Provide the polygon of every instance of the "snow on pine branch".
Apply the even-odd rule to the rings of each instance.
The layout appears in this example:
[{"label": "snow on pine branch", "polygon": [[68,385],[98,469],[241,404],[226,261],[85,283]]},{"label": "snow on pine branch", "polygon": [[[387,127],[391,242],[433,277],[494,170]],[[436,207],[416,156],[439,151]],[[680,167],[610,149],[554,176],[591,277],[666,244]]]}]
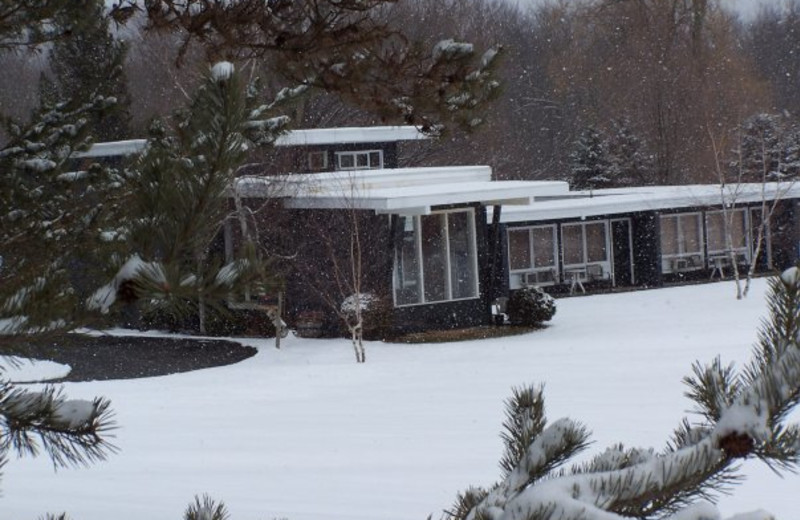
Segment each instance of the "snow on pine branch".
[{"label": "snow on pine branch", "polygon": [[452,39],[447,39],[439,41],[434,47],[432,54],[433,59],[437,62],[442,61],[447,61],[461,59],[470,56],[474,51],[474,47],[472,43],[457,42]]},{"label": "snow on pine branch", "polygon": [[109,400],[98,398],[91,401],[66,399],[59,390],[49,386],[38,392],[18,388],[7,382],[0,382],[0,435],[5,439],[0,448],[0,456],[11,450],[21,455],[37,455],[41,449],[45,451],[56,467],[78,466],[105,459],[108,453],[113,453],[117,449],[103,438],[114,426]]},{"label": "snow on pine branch", "polygon": [[223,82],[229,80],[233,75],[235,71],[235,66],[231,63],[226,61],[222,61],[215,64],[211,67],[211,75],[214,81],[219,82]]}]

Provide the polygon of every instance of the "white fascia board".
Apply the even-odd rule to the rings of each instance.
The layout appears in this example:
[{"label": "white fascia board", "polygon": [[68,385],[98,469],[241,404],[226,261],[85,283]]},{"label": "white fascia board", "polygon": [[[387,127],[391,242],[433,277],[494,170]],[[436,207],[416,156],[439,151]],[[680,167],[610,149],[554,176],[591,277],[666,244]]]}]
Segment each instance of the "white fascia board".
[{"label": "white fascia board", "polygon": [[536,196],[551,190],[560,190],[560,183],[525,181],[504,181],[498,182],[485,181],[449,184],[444,184],[372,190],[351,195],[341,192],[337,195],[326,191],[315,193],[299,193],[285,202],[289,208],[348,208],[369,209],[381,213],[407,214],[411,212],[415,214],[428,214],[432,206],[442,206],[477,203],[486,204],[521,204],[530,204]]},{"label": "white fascia board", "polygon": [[367,170],[337,171],[305,174],[288,174],[275,177],[288,184],[299,186],[312,185],[317,189],[343,190],[357,187],[361,191],[402,188],[429,185],[470,182],[490,181],[492,173],[490,166],[457,166],[453,167],[423,167]]},{"label": "white fascia board", "polygon": [[135,139],[133,140],[127,140],[108,142],[95,143],[86,151],[78,152],[74,152],[71,156],[75,158],[87,158],[104,157],[123,156],[135,154],[142,152],[146,146],[148,140],[142,139]]},{"label": "white fascia board", "polygon": [[353,144],[418,140],[430,138],[413,126],[378,126],[376,127],[350,127],[292,130],[278,137],[275,142],[275,146],[297,146],[343,144]]},{"label": "white fascia board", "polygon": [[[711,206],[720,206],[723,202],[719,185],[690,185],[686,186],[662,186],[600,190],[595,190],[589,198],[589,192],[571,192],[579,197],[558,200],[536,201],[531,205],[520,208],[508,208],[501,213],[501,222],[507,223],[579,218],[647,211],[678,210],[684,208]],[[800,197],[800,184],[786,183],[767,183],[762,194],[762,184],[729,185],[730,191],[724,196],[724,202],[729,205],[758,202],[762,200],[784,199]]]}]

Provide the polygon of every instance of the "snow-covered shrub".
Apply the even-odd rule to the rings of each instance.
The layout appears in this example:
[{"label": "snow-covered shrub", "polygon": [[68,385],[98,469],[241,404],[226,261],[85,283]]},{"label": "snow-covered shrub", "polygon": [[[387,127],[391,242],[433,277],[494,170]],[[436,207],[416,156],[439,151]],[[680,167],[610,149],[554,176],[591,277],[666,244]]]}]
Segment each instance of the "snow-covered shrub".
[{"label": "snow-covered shrub", "polygon": [[[386,300],[372,293],[365,293],[358,295],[353,294],[347,297],[341,304],[340,309],[346,322],[352,325],[356,324],[356,314],[357,304],[360,305],[362,320],[362,328],[363,338],[367,340],[377,340],[384,339],[391,329],[391,307]],[[346,335],[350,337],[350,332],[345,330]]]},{"label": "snow-covered shrub", "polygon": [[513,292],[510,297],[507,306],[507,312],[511,323],[516,325],[537,326],[551,319],[555,315],[556,309],[556,304],[554,298],[537,287],[528,287]]}]

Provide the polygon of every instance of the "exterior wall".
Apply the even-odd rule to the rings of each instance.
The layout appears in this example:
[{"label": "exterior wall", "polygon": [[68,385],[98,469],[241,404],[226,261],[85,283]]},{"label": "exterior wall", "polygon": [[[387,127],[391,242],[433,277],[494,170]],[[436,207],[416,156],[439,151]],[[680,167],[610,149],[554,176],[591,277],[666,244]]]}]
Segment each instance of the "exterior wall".
[{"label": "exterior wall", "polygon": [[299,173],[311,172],[309,165],[309,154],[315,152],[324,153],[327,158],[327,168],[312,171],[334,171],[336,167],[336,152],[381,150],[383,155],[383,168],[398,168],[398,144],[393,142],[377,142],[375,143],[365,143],[351,144],[345,143],[320,145],[281,147],[274,150],[275,157],[274,162],[279,171]]},{"label": "exterior wall", "polygon": [[658,215],[652,212],[645,212],[631,215],[633,226],[634,267],[636,275],[636,285],[642,287],[657,287],[663,284],[660,266],[660,229]]},{"label": "exterior wall", "polygon": [[[460,209],[467,207],[473,209],[476,244],[475,251],[478,264],[477,278],[478,290],[476,297],[469,299],[397,306],[393,305],[393,285],[395,249],[400,219],[395,215],[377,215],[370,211],[328,210],[286,210],[273,204],[265,206],[264,200],[247,200],[250,208],[263,208],[258,216],[261,242],[265,249],[280,259],[273,265],[274,271],[285,279],[285,319],[291,325],[296,324],[299,318],[310,313],[322,314],[324,334],[332,335],[340,333],[342,326],[333,306],[339,305],[346,296],[337,286],[334,274],[337,265],[348,276],[350,272],[350,231],[353,215],[358,219],[361,241],[363,276],[361,292],[375,294],[387,304],[390,311],[387,325],[396,333],[474,326],[488,323],[491,318],[485,289],[490,271],[486,211],[481,205],[433,208],[433,211]],[[237,223],[233,222],[229,228],[234,240],[238,241]]]},{"label": "exterior wall", "polygon": [[772,262],[775,269],[782,270],[795,265],[800,261],[800,221],[800,200],[790,200],[780,203],[773,215],[771,245],[772,243]]},{"label": "exterior wall", "polygon": [[[606,283],[583,283],[586,289],[608,290],[614,287],[658,287],[665,284],[698,281],[707,281],[712,278],[730,277],[730,267],[722,275],[710,265],[706,218],[708,212],[719,211],[719,207],[679,208],[671,211],[651,211],[582,219],[563,219],[508,223],[503,226],[503,236],[506,241],[510,230],[534,226],[557,225],[558,265],[561,278],[558,284],[541,286],[546,292],[563,293],[574,289],[565,278],[563,270],[564,258],[563,236],[561,231],[563,224],[585,223],[608,220],[613,234],[613,222],[623,218],[630,222],[632,248],[633,283],[628,280],[616,279],[614,284]],[[661,244],[661,216],[683,213],[697,213],[702,227],[702,265],[697,268],[679,272],[663,272]],[[769,272],[768,254],[774,269],[783,269],[800,261],[800,201],[793,200],[780,202],[772,219],[770,236],[763,246],[757,265],[757,272]],[[516,284],[510,282],[508,247],[506,243],[503,247],[502,273],[507,282],[506,291],[513,290]],[[751,215],[751,209],[758,208],[758,204],[738,205]],[[619,245],[612,240],[610,255]],[[752,251],[753,237],[748,241]],[[754,225],[748,220],[750,230]]]}]

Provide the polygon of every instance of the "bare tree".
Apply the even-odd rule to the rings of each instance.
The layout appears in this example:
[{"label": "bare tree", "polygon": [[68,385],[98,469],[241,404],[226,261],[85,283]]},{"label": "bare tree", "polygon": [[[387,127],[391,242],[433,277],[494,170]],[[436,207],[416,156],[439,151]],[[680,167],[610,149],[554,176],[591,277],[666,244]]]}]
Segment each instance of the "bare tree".
[{"label": "bare tree", "polygon": [[[767,249],[767,268],[773,268],[772,259],[766,246],[774,218],[785,196],[794,185],[800,166],[800,144],[797,131],[780,116],[761,114],[748,119],[736,130],[734,148],[728,152],[725,147],[725,135],[715,136],[709,127],[708,133],[715,159],[715,170],[720,188],[726,253],[736,282],[736,298],[740,299],[747,296],[762,254]],[[735,251],[734,236],[736,208],[749,184],[749,190],[756,186],[760,192],[757,225],[750,224],[751,236],[749,266],[745,274],[745,284],[741,285],[738,259]]]}]

